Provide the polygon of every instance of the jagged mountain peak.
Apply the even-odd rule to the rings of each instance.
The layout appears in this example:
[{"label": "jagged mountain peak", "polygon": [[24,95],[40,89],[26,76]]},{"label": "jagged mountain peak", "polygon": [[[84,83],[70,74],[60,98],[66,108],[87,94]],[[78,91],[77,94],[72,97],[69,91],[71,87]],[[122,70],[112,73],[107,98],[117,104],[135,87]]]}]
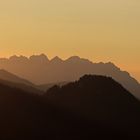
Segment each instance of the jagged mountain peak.
[{"label": "jagged mountain peak", "polygon": [[46,62],[49,61],[48,57],[44,54],[39,54],[41,55],[33,55],[28,58],[32,61]]},{"label": "jagged mountain peak", "polygon": [[78,56],[71,56],[73,57],[69,57],[66,61],[67,62],[80,62],[78,63],[82,62],[80,63],[84,62],[93,63],[87,59],[83,58],[81,58]]},{"label": "jagged mountain peak", "polygon": [[58,62],[63,62],[63,61],[60,57],[56,56],[52,59],[51,58],[51,62],[53,62],[58,63],[56,62],[60,63]]},{"label": "jagged mountain peak", "polygon": [[9,60],[14,61],[24,61],[22,60],[28,61],[28,58],[27,57],[22,55],[18,56],[16,55],[14,55],[10,57]]}]

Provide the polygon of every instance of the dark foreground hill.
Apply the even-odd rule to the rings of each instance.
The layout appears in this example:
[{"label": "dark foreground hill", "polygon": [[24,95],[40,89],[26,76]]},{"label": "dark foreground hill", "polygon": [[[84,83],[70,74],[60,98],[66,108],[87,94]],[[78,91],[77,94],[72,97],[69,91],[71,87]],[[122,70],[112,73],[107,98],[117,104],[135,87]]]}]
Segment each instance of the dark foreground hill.
[{"label": "dark foreground hill", "polygon": [[70,111],[80,116],[81,116],[87,120],[89,120],[94,123],[108,128],[110,130],[111,128],[115,130],[115,129],[125,134],[130,134],[136,133],[133,135],[139,135],[140,127],[140,102],[131,94],[119,84],[111,78],[102,76],[97,76],[87,75],[82,77],[79,81],[73,82],[61,87],[57,86],[55,86],[48,90],[46,94],[47,98],[55,105]]},{"label": "dark foreground hill", "polygon": [[19,89],[14,88],[1,84],[0,85],[0,139],[5,140],[12,140],[10,139],[19,140],[49,140],[66,140],[93,139],[106,139],[104,138],[113,139],[135,139],[139,137],[140,113],[140,103],[128,92],[119,84],[110,78],[99,76],[84,76],[78,81],[64,86],[60,88],[56,86],[52,88],[43,96],[41,96],[25,92]]}]

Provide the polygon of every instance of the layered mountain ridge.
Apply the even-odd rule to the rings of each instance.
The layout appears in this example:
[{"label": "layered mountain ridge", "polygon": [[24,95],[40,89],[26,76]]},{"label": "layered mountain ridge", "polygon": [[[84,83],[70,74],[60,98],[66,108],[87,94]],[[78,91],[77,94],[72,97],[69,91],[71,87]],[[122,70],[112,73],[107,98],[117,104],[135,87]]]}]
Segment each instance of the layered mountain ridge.
[{"label": "layered mountain ridge", "polygon": [[48,58],[45,54],[40,54],[42,55],[35,55],[31,56],[28,58],[24,56],[13,56],[8,59],[4,58],[0,58],[0,68],[8,71],[18,76],[23,77],[28,80],[34,83],[39,85],[39,84],[60,83],[66,81],[66,82],[73,81],[78,79],[82,76],[86,74],[91,74],[109,76],[111,77],[120,83],[127,89],[137,97],[140,98],[140,85],[137,80],[132,77],[128,72],[122,70],[111,62],[107,63],[99,62],[101,63],[94,63],[87,59],[79,58],[81,57],[75,56],[71,57],[65,60],[60,59],[62,58],[56,57],[50,60]]}]

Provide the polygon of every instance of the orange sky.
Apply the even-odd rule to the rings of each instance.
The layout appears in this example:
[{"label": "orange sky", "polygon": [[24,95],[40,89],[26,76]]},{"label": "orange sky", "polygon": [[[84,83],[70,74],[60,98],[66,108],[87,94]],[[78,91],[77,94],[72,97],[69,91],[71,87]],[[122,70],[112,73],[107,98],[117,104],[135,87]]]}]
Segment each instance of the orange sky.
[{"label": "orange sky", "polygon": [[25,1],[17,0],[0,0],[0,53],[1,57],[6,57],[15,54],[29,55],[33,54],[46,53],[50,57],[57,55],[63,58],[66,58],[72,55],[78,55],[82,57],[88,58],[94,62],[105,61],[103,62],[112,61],[123,69],[128,71],[140,81],[140,67],[139,63],[140,57],[139,53],[140,53],[140,0],[119,0],[115,1],[111,0],[23,0]]}]

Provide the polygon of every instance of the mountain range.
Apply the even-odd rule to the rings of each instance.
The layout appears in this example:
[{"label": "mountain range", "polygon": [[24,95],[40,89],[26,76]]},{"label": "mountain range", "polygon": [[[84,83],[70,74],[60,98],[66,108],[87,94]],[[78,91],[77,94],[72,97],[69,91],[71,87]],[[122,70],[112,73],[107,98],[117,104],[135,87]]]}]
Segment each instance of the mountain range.
[{"label": "mountain range", "polygon": [[107,63],[94,63],[86,59],[81,58],[77,56],[74,56],[69,58],[65,60],[63,60],[58,57],[52,58],[54,59],[49,60],[47,56],[43,54],[39,55],[35,55],[31,56],[28,58],[24,56],[13,56],[7,59],[8,58],[0,58],[0,68],[10,72],[20,77],[22,77],[38,85],[47,85],[51,83],[59,83],[73,81],[78,79],[82,76],[86,74],[91,74],[109,76],[116,80],[116,81],[120,83],[129,91],[137,97],[140,98],[140,85],[137,80],[132,77],[128,72],[122,70],[111,62]]},{"label": "mountain range", "polygon": [[134,139],[140,138],[139,129],[140,131],[140,102],[130,93],[118,83],[111,78],[103,76],[86,75],[81,77],[78,81],[72,82],[63,86],[54,86],[47,91],[44,95],[39,95],[30,93],[19,88],[13,88],[8,85],[0,83],[0,110],[1,114],[0,121],[0,131],[1,129],[0,139],[4,139],[9,140],[9,139],[20,140],[30,139],[31,140],[39,140],[37,139],[45,140],[49,139],[56,140],[66,140],[89,139],[130,139]]}]

